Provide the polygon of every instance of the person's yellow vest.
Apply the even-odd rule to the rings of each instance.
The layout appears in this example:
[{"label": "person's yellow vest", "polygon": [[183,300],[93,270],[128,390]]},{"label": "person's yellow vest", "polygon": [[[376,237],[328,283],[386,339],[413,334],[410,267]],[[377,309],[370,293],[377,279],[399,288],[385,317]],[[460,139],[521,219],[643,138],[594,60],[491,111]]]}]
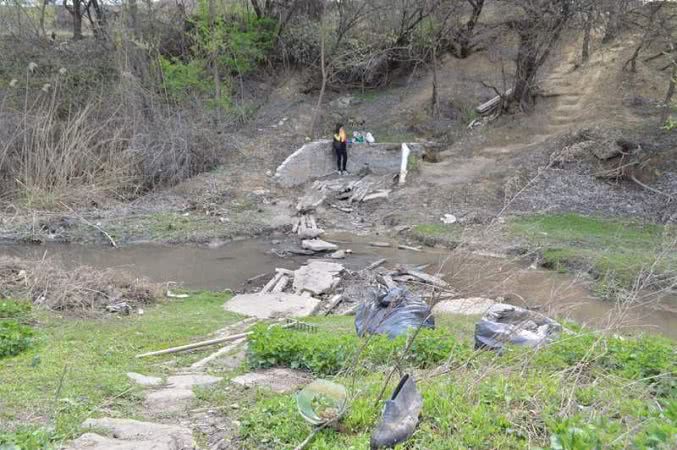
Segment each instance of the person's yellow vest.
[{"label": "person's yellow vest", "polygon": [[347,137],[345,132],[346,131],[342,130],[338,133],[340,134],[335,134],[334,138],[338,141],[342,143],[347,141]]}]

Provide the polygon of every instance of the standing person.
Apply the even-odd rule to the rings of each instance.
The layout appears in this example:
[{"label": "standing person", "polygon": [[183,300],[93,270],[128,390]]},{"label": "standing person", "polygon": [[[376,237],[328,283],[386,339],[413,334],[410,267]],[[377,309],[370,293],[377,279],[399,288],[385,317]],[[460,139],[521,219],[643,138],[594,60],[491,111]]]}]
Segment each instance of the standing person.
[{"label": "standing person", "polygon": [[336,128],[334,137],[333,142],[333,147],[335,151],[337,160],[337,168],[340,175],[347,173],[346,167],[347,165],[347,136],[342,124],[338,124]]}]

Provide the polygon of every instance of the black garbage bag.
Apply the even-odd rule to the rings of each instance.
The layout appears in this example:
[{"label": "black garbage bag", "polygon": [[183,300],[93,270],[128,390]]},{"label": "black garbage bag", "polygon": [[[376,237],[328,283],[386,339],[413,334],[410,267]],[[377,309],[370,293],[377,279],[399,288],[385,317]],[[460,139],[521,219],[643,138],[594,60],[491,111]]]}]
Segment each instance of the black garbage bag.
[{"label": "black garbage bag", "polygon": [[395,288],[383,295],[375,295],[369,300],[361,304],[356,314],[355,326],[358,335],[363,336],[367,334],[387,334],[391,339],[407,333],[409,328],[417,328],[421,326],[427,328],[434,328],[435,324],[430,307],[420,297],[413,294],[405,288]]},{"label": "black garbage bag", "polygon": [[506,343],[534,347],[538,347],[553,340],[561,331],[561,324],[539,313],[511,305],[503,304],[495,304],[489,308],[480,321],[476,323],[475,332],[475,349],[486,349],[501,350]]}]

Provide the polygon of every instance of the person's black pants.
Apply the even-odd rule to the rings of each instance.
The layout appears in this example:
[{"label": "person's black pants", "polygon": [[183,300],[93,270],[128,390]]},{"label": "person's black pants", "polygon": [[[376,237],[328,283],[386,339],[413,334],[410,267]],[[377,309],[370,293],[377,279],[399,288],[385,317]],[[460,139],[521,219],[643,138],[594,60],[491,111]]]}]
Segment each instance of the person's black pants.
[{"label": "person's black pants", "polygon": [[335,149],[337,161],[337,169],[340,171],[346,171],[347,161],[347,157],[348,157],[346,148],[339,148]]}]

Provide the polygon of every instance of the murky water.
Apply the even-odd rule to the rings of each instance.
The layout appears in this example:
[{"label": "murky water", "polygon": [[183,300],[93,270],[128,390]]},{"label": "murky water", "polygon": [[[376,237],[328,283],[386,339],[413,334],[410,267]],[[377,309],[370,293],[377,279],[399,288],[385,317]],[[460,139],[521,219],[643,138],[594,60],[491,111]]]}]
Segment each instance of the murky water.
[{"label": "murky water", "polygon": [[[374,247],[368,244],[374,241],[388,241],[378,237],[335,234],[327,238],[343,248],[351,248],[354,253],[341,263],[353,270],[361,269],[377,259],[386,258],[388,268],[399,264],[429,264],[428,273],[438,273],[465,296],[504,297],[509,303],[540,307],[544,313],[569,317],[580,322],[602,327],[613,326],[619,330],[657,332],[677,339],[677,295],[658,297],[646,293],[641,302],[650,304],[623,310],[610,303],[600,301],[593,296],[589,282],[575,279],[568,275],[532,268],[523,263],[495,257],[440,249],[428,249],[424,252]],[[270,240],[232,241],[219,247],[197,246],[167,246],[144,244],[116,249],[75,245],[19,246],[0,246],[0,254],[32,259],[51,258],[66,268],[85,265],[97,268],[117,268],[146,277],[155,282],[175,282],[187,288],[213,290],[238,289],[249,279],[265,273],[272,273],[276,267],[294,269],[307,260],[305,256],[278,257],[270,251],[275,247]]]}]

